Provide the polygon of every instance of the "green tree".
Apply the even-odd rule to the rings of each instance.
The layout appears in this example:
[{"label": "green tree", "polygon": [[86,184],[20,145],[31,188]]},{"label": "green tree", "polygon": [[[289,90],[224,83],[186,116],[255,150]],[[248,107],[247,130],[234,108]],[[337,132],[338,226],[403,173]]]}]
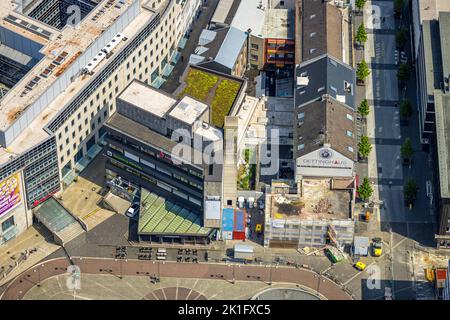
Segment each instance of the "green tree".
[{"label": "green tree", "polygon": [[402,13],[404,5],[403,0],[395,0],[394,3],[394,10],[397,15],[400,15]]},{"label": "green tree", "polygon": [[403,27],[396,32],[396,41],[397,47],[402,48],[404,47],[407,39],[407,32],[405,28]]},{"label": "green tree", "polygon": [[359,107],[358,108],[358,113],[363,117],[367,117],[369,114],[370,110],[369,105],[367,99],[363,99],[365,100],[362,100]]},{"label": "green tree", "polygon": [[411,72],[409,64],[403,63],[401,64],[400,65],[397,73],[397,77],[399,81],[405,81],[409,80],[410,76],[411,76]]},{"label": "green tree", "polygon": [[402,146],[401,147],[401,154],[404,159],[406,159],[410,160],[412,156],[414,151],[412,145],[411,140],[410,138],[406,138]]},{"label": "green tree", "polygon": [[359,12],[360,11],[364,8],[364,7],[366,3],[366,0],[356,0],[355,3],[355,5]]},{"label": "green tree", "polygon": [[415,201],[417,197],[417,194],[419,190],[418,186],[415,180],[411,178],[410,178],[405,182],[404,189],[404,197],[407,204],[413,204]]},{"label": "green tree", "polygon": [[360,24],[360,25],[357,30],[356,34],[355,39],[360,45],[363,45],[367,40],[368,39],[367,32],[366,32],[364,24]]},{"label": "green tree", "polygon": [[361,185],[357,187],[357,191],[359,195],[359,196],[362,200],[366,200],[370,198],[373,193],[373,189],[367,177],[365,177]]},{"label": "green tree", "polygon": [[411,102],[408,100],[403,100],[400,104],[400,108],[399,113],[400,111],[400,117],[404,119],[408,119],[412,114],[412,109]]},{"label": "green tree", "polygon": [[357,78],[362,81],[364,81],[370,74],[370,70],[365,60],[363,59],[359,64],[357,69],[356,72]]},{"label": "green tree", "polygon": [[372,146],[369,141],[369,139],[367,136],[363,136],[362,135],[361,140],[358,145],[358,147],[359,153],[362,158],[367,158],[372,150]]}]

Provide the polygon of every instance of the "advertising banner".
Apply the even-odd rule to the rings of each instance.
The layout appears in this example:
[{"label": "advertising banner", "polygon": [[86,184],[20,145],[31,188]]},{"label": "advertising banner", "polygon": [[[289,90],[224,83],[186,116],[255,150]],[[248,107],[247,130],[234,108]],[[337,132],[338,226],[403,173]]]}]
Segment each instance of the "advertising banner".
[{"label": "advertising banner", "polygon": [[14,208],[20,204],[21,200],[20,188],[21,184],[21,178],[20,173],[17,173],[0,182],[0,217],[4,215]]}]

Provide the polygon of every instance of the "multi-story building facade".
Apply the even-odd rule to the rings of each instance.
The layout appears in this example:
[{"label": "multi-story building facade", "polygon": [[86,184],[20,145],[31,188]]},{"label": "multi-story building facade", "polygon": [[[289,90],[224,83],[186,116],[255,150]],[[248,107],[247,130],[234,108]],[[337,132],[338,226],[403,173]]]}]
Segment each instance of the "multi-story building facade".
[{"label": "multi-story building facade", "polygon": [[425,145],[429,144],[433,138],[435,119],[434,90],[443,88],[443,79],[441,59],[441,45],[439,36],[440,30],[440,12],[450,12],[450,2],[445,0],[428,1],[426,0],[412,0],[413,35],[413,46],[414,60],[416,67],[416,78],[418,90],[417,97],[417,107],[419,118],[419,129],[421,141]]},{"label": "multi-story building facade", "polygon": [[[221,130],[210,125],[210,106],[186,96],[179,100],[135,80],[120,95],[117,100],[117,110],[105,124],[107,148],[106,176],[108,185],[118,194],[126,196],[142,188],[149,190],[167,203],[173,203],[188,208],[202,219],[201,227],[218,229],[220,225],[220,217],[222,182],[221,152],[223,143]],[[162,240],[159,238],[179,238],[187,235],[182,232],[161,228],[158,232],[143,225],[138,232],[141,237]],[[141,212],[140,220],[146,220],[145,215]],[[177,211],[169,221],[176,220]],[[154,223],[154,228],[161,222],[159,220]],[[218,161],[213,161],[213,156],[218,157]],[[204,236],[209,236],[211,232],[205,232]],[[157,212],[149,212],[150,216]],[[212,161],[206,161],[205,156]],[[146,226],[150,223],[145,221]]]},{"label": "multi-story building facade", "polygon": [[414,51],[416,60],[417,82],[418,91],[417,107],[419,118],[419,129],[422,142],[427,148],[431,154],[435,164],[435,182],[428,194],[435,201],[438,212],[437,216],[438,230],[436,237],[437,246],[443,248],[450,248],[450,199],[448,169],[448,155],[449,146],[447,132],[449,127],[447,110],[450,105],[450,57],[447,49],[450,44],[450,39],[448,35],[450,31],[450,3],[446,1],[436,1],[431,4],[427,1],[413,1],[414,33]]},{"label": "multi-story building facade", "polygon": [[[103,124],[115,110],[115,97],[135,78],[159,87],[163,81],[164,71],[175,55],[179,43],[189,28],[200,1],[123,0],[119,4],[109,0],[97,2],[75,25],[67,25],[64,20],[59,21],[60,29],[48,24],[44,15],[30,16],[29,8],[49,5],[49,1],[35,1],[26,8],[4,2],[0,3],[0,36],[3,50],[0,55],[4,60],[18,55],[8,54],[19,52],[24,59],[22,65],[31,65],[32,69],[13,85],[2,89],[0,124],[0,179],[5,180],[18,173],[23,185],[20,206],[14,206],[0,214],[0,224],[14,216],[14,225],[3,229],[1,236],[8,232],[6,239],[19,233],[30,225],[31,209],[72,182],[78,172],[84,168],[87,162],[100,151],[98,144],[104,132],[101,128]],[[10,64],[2,63],[2,68],[9,68]],[[77,6],[79,1],[72,1]]]}]

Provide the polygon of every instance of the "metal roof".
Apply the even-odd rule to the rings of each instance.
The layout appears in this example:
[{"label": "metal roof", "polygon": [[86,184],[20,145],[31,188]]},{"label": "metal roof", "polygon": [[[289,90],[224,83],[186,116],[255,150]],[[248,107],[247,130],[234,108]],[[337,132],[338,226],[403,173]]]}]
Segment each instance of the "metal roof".
[{"label": "metal roof", "polygon": [[233,69],[234,66],[241,52],[241,50],[247,38],[246,33],[234,27],[230,27],[230,28],[216,56],[215,61],[227,67],[228,68]]}]

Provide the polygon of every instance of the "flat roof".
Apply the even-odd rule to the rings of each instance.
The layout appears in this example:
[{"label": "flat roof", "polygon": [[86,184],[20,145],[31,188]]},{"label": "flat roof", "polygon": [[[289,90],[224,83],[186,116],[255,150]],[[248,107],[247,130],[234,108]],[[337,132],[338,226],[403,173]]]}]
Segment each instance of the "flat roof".
[{"label": "flat roof", "polygon": [[177,102],[177,100],[162,92],[146,85],[139,81],[134,80],[119,96],[118,99],[128,103],[162,118]]},{"label": "flat roof", "polygon": [[184,96],[172,110],[169,114],[172,117],[188,124],[191,125],[201,117],[208,108],[209,107],[205,104],[188,96]]},{"label": "flat roof", "polygon": [[[123,0],[123,5],[119,8],[114,5],[105,10],[106,1],[103,1],[83,19],[77,28],[67,26],[60,30],[51,27],[16,11],[18,4],[8,1],[0,1],[0,26],[12,31],[24,37],[44,45],[40,52],[45,56],[34,66],[32,70],[25,75],[0,101],[0,130],[4,130],[17,120],[17,115],[21,113],[47,90],[59,76],[63,72],[110,26],[114,23],[117,18],[124,13],[135,0]],[[56,66],[48,77],[41,77],[40,81],[35,85],[31,91],[24,95],[25,88],[35,77],[39,75],[52,64],[55,59],[64,52],[66,54],[64,62]],[[21,21],[38,26],[41,30],[46,30],[52,34],[51,39],[47,39],[31,32],[27,29],[18,26]],[[105,11],[94,20],[92,18],[101,10]],[[12,21],[18,22],[17,24],[10,22]],[[18,20],[12,20],[12,17]]]},{"label": "flat roof", "polygon": [[435,96],[435,106],[436,128],[437,146],[438,168],[439,172],[440,192],[442,198],[450,198],[450,155],[450,94],[445,94],[440,90],[435,90],[434,94]]},{"label": "flat roof", "polygon": [[[71,101],[79,94],[82,89],[89,85],[95,78],[94,76],[86,75],[75,77],[70,85],[53,100],[46,107],[21,133],[12,143],[5,148],[0,148],[0,165],[4,164],[10,160],[30,149],[49,137],[49,133],[44,129],[67,105]],[[83,27],[76,29],[65,27],[62,31],[64,34],[62,38],[51,42],[45,51],[50,50],[55,47],[65,48],[71,48],[71,52],[79,48],[80,38],[84,40],[81,42],[87,44],[88,39],[92,40],[94,37],[92,27],[87,34],[83,34]],[[45,81],[39,82],[39,85],[29,94],[25,97],[29,100],[18,105],[11,101],[18,101],[11,92],[17,90],[23,83],[24,79],[8,92],[4,99],[0,101],[0,117],[5,115],[6,109],[14,109],[20,106],[27,105],[38,98],[39,94],[44,92],[54,78],[50,77]],[[134,19],[123,29],[122,34],[129,39],[131,38],[144,27],[147,22],[154,17],[155,12],[147,10],[140,10],[138,16]],[[128,42],[122,41],[115,49],[112,56],[108,59],[104,59],[93,72],[96,74],[106,67],[125,46]],[[69,54],[68,60],[59,67],[63,68],[68,68],[78,56],[78,51],[74,54]],[[96,20],[96,24],[101,24],[103,20],[102,28],[106,27],[107,18],[113,13],[109,13],[101,19]],[[86,22],[89,26],[92,22],[89,15],[83,20],[82,25]],[[121,13],[130,3],[134,0],[125,0],[125,5],[122,6]],[[93,10],[90,14],[95,14],[101,6]],[[69,39],[73,35],[73,42],[77,44],[76,47]],[[104,29],[98,29],[98,34],[102,33]],[[4,6],[6,2],[0,1],[0,5]],[[116,19],[118,15],[117,13],[110,21]],[[33,74],[33,69],[25,78]],[[40,64],[34,67],[37,68]]]},{"label": "flat roof", "polygon": [[263,37],[263,28],[265,20],[265,14],[268,7],[268,0],[243,0],[240,4],[236,13],[230,25],[242,31],[247,32],[248,28],[252,30],[251,34],[259,37]]},{"label": "flat roof", "polygon": [[265,19],[263,30],[263,34],[264,38],[281,39],[291,39],[291,40],[295,38],[295,14],[293,10],[285,9],[267,9]]},{"label": "flat roof", "polygon": [[336,190],[332,189],[332,179],[302,179],[301,184],[302,194],[291,194],[271,193],[270,213],[273,219],[292,220],[344,220],[352,218],[351,203],[351,190]]},{"label": "flat roof", "polygon": [[141,191],[141,206],[138,225],[138,234],[144,235],[189,236],[208,236],[212,230],[202,226],[203,222],[202,216],[199,212],[195,212],[178,204],[176,204],[154,193],[142,188]]},{"label": "flat roof", "polygon": [[418,0],[420,11],[420,18],[422,22],[425,20],[434,20],[438,19],[439,12],[446,11],[450,11],[450,1],[446,0]]},{"label": "flat roof", "polygon": [[216,23],[225,23],[225,22],[232,7],[234,2],[240,0],[220,0],[215,10],[212,19],[211,17],[211,22]]}]

